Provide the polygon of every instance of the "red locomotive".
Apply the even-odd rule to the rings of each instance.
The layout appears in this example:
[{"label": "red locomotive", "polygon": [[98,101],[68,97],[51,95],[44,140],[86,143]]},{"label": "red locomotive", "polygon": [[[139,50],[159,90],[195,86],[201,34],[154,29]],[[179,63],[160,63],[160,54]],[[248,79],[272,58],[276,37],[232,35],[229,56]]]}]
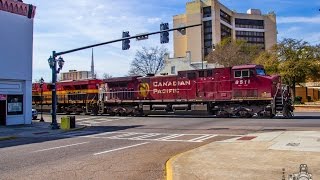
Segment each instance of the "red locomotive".
[{"label": "red locomotive", "polygon": [[[280,76],[276,75],[266,75],[263,66],[257,65],[241,65],[232,67],[197,70],[181,71],[176,75],[170,76],[124,77],[107,79],[96,82],[96,87],[97,93],[95,98],[89,98],[89,94],[84,94],[80,100],[73,105],[81,109],[87,113],[100,114],[123,115],[141,115],[164,114],[212,114],[221,117],[228,117],[232,116],[241,117],[264,116],[272,117],[278,113],[282,113],[286,117],[291,117],[293,109],[288,89],[282,86]],[[65,109],[66,105],[62,108],[63,102],[58,101],[58,109]],[[79,82],[72,82],[76,84]]]}]

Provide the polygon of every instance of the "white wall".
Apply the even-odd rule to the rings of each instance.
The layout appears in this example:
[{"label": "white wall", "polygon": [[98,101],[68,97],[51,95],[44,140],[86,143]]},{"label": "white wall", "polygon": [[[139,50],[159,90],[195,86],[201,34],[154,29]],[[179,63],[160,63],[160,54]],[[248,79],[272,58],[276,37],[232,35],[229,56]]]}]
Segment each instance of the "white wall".
[{"label": "white wall", "polygon": [[2,11],[0,11],[0,22],[1,26],[0,31],[0,63],[1,61],[0,70],[0,79],[9,79],[32,80],[32,61],[33,39],[33,19],[29,19],[25,16],[15,14]]},{"label": "white wall", "polygon": [[7,12],[0,11],[0,62],[1,62],[0,69],[0,94],[24,94],[23,103],[23,115],[7,115],[7,125],[22,124],[29,124],[33,121],[31,119],[32,113],[31,111],[32,107],[32,63],[33,41],[33,19],[29,19],[25,16],[23,16]]}]

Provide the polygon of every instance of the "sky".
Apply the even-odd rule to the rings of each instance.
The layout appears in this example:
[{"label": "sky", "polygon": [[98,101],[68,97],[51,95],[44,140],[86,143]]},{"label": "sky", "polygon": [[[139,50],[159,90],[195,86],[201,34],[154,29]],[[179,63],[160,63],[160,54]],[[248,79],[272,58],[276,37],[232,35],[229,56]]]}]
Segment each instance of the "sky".
[{"label": "sky", "polygon": [[[161,22],[168,22],[171,29],[172,25],[172,16],[185,13],[185,4],[191,0],[89,0],[59,0],[51,1],[29,0],[24,0],[25,3],[32,4],[37,6],[36,15],[34,21],[33,73],[33,79],[37,80],[42,77],[47,81],[51,81],[51,71],[47,61],[53,50],[59,52],[97,43],[108,41],[121,38],[123,31],[129,31],[131,36],[141,33],[158,31]],[[314,0],[220,0],[220,2],[230,9],[240,13],[244,13],[250,8],[260,9],[264,15],[265,14],[272,11],[276,13],[277,19],[278,41],[284,38],[292,38],[305,40],[313,44],[320,44],[320,0]],[[94,48],[95,70],[99,79],[105,72],[115,77],[127,75],[131,62],[134,58],[135,53],[143,47],[149,47],[162,46],[168,49],[172,57],[173,51],[172,32],[170,35],[170,43],[166,44],[160,44],[160,39],[159,35],[150,36],[148,40],[138,41],[132,39],[130,44],[131,48],[123,52],[120,42]],[[66,72],[70,70],[85,70],[90,71],[91,61],[91,49],[90,49],[63,55],[65,62],[62,72]]]}]

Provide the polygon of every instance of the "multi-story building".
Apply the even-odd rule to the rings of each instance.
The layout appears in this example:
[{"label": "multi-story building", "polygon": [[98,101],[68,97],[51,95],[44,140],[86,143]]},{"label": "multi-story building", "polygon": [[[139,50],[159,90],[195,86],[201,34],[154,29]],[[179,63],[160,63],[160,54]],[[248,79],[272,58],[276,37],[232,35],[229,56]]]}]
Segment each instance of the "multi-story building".
[{"label": "multi-story building", "polygon": [[77,80],[89,79],[92,78],[91,75],[91,71],[81,71],[73,70],[69,70],[69,72],[65,72],[61,73],[60,80],[60,81]]},{"label": "multi-story building", "polygon": [[23,1],[9,0],[0,0],[0,22],[1,26],[0,31],[0,58],[1,62],[0,71],[0,126],[3,125],[31,124],[32,120],[32,83],[33,39],[33,26],[36,7],[22,2]]},{"label": "multi-story building", "polygon": [[202,23],[202,26],[195,27],[186,29],[185,33],[178,32],[174,32],[174,57],[183,57],[187,51],[190,51],[192,56],[191,59],[195,62],[201,62],[214,48],[215,44],[218,44],[223,38],[230,37],[234,39],[241,39],[246,41],[251,44],[257,45],[264,49],[268,49],[277,43],[276,16],[274,13],[262,14],[260,10],[256,9],[250,9],[245,13],[238,13],[226,7],[217,0],[195,0],[186,4],[186,13],[181,15],[177,15],[173,17],[173,21],[174,27],[178,27],[188,25],[198,24]]}]

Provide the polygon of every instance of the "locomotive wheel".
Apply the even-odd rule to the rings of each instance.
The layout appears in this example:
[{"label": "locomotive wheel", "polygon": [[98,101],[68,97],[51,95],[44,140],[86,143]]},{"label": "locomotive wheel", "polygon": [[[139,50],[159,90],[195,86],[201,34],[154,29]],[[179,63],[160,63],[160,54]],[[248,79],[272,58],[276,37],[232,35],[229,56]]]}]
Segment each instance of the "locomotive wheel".
[{"label": "locomotive wheel", "polygon": [[250,112],[245,110],[240,110],[242,111],[238,111],[236,114],[237,117],[244,118],[250,118],[254,115],[250,114]]},{"label": "locomotive wheel", "polygon": [[230,117],[230,114],[227,112],[223,110],[222,111],[218,111],[216,115],[217,117],[222,118],[226,118]]}]

